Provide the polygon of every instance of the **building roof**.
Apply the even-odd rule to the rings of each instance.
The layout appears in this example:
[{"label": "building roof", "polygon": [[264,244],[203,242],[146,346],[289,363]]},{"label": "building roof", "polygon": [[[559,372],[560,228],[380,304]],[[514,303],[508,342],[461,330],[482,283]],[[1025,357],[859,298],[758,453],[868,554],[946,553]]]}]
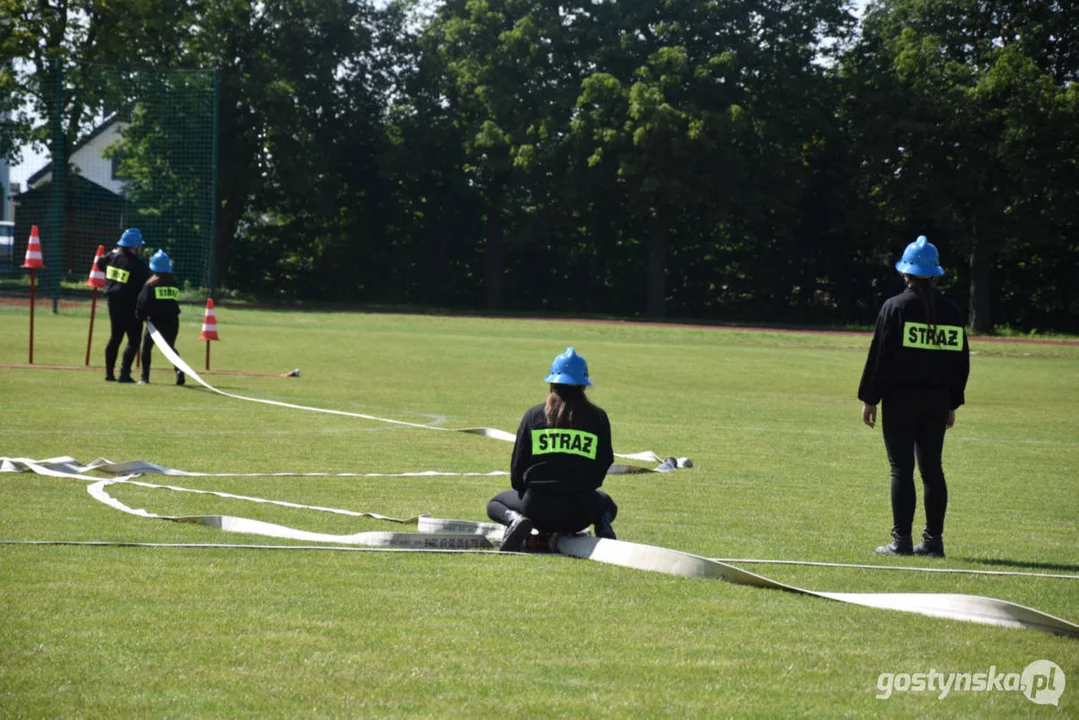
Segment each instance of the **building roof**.
[{"label": "building roof", "polygon": [[[72,155],[101,135],[118,122],[120,121],[119,114],[114,111],[107,116],[102,122],[78,141],[72,149]],[[51,172],[53,163],[51,160],[45,166],[27,178],[25,192],[29,192],[38,183],[45,179],[45,177]]]}]

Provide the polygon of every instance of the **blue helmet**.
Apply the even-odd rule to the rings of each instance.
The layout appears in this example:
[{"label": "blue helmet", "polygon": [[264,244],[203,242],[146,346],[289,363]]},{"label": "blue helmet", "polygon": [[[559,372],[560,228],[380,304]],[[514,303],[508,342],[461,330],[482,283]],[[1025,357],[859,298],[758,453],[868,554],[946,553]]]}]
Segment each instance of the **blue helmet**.
[{"label": "blue helmet", "polygon": [[130,228],[123,233],[117,244],[122,247],[140,247],[144,245],[144,242],[140,230],[136,228]]},{"label": "blue helmet", "polygon": [[918,237],[916,241],[909,244],[906,248],[901,259],[895,265],[896,270],[905,274],[924,277],[934,277],[944,275],[944,269],[940,267],[937,248],[932,244],[928,242],[926,237],[923,235]]},{"label": "blue helmet", "polygon": [[149,266],[152,271],[159,273],[168,272],[172,271],[173,265],[168,255],[163,250],[159,250],[150,258]]},{"label": "blue helmet", "polygon": [[566,351],[556,356],[552,363],[549,375],[545,378],[545,382],[556,384],[584,386],[589,386],[593,384],[589,379],[588,367],[584,358],[576,353],[574,347],[569,347]]}]

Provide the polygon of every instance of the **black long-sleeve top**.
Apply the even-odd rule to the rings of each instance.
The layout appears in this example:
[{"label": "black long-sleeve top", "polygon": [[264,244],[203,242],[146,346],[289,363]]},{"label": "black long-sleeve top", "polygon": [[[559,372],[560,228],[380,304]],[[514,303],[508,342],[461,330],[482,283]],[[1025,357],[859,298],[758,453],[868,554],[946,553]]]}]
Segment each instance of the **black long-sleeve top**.
[{"label": "black long-sleeve top", "polygon": [[134,303],[139,293],[149,276],[149,271],[146,265],[134,252],[122,247],[116,247],[95,262],[98,269],[106,274],[106,283],[103,294],[107,297],[113,297],[125,302]]},{"label": "black long-sleeve top", "polygon": [[581,428],[573,429],[550,428],[546,420],[544,403],[528,409],[518,427],[511,463],[511,486],[520,492],[533,488],[546,492],[576,493],[594,490],[600,487],[614,459],[609,418],[602,409],[593,405],[594,413],[580,421]]},{"label": "black long-sleeve top", "polygon": [[884,302],[877,317],[876,326],[858,391],[858,398],[867,404],[876,405],[888,390],[904,386],[922,386],[937,387],[948,393],[950,408],[955,409],[965,403],[965,389],[969,374],[969,348],[962,316],[957,306],[938,292],[935,296],[936,322],[935,333],[930,331],[922,302],[914,291],[909,288]]},{"label": "black long-sleeve top", "polygon": [[175,279],[170,273],[164,273],[150,278],[143,286],[137,298],[135,313],[138,320],[143,321],[150,319],[160,322],[165,321],[176,321],[181,311],[178,301],[179,297],[179,288]]}]

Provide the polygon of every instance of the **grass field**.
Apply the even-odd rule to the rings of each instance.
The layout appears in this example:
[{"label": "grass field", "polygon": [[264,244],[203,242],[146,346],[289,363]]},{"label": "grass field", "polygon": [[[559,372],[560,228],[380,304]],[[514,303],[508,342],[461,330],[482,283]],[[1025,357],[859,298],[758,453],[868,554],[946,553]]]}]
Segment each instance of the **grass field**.
[{"label": "grass field", "polygon": [[[787,593],[642,572],[561,557],[286,550],[0,545],[0,717],[1079,717],[1079,640],[853,606]],[[300,378],[232,374],[206,375],[214,386],[237,394],[446,427],[488,426],[513,431],[523,410],[546,397],[543,378],[554,355],[572,344],[588,359],[595,384],[591,398],[610,412],[616,451],[692,457],[697,467],[668,474],[610,477],[605,486],[619,504],[618,537],[708,556],[1079,574],[1079,346],[974,341],[968,398],[944,447],[950,495],[945,561],[874,556],[891,526],[887,463],[879,430],[862,427],[856,391],[869,336],[533,320],[219,309],[213,370],[276,374],[300,367]],[[509,443],[234,400],[193,385],[177,389],[156,350],[152,385],[127,387],[101,381],[107,321],[99,311],[90,371],[0,367],[0,456],[147,461],[202,472],[483,472],[508,468]],[[90,498],[81,481],[3,472],[0,539],[245,544],[284,543],[123,514]],[[483,520],[485,503],[508,482],[500,477],[354,478],[147,478],[156,482],[403,517],[426,512],[441,517]],[[743,565],[760,574],[813,590],[966,593],[1002,598],[1079,622],[1079,580],[774,565]],[[112,494],[130,506],[161,514],[231,514],[332,534],[397,529],[384,523],[211,497],[117,485]],[[1058,664],[1069,681],[1058,707],[1034,704],[1018,692],[900,692],[878,700],[881,673],[1019,672],[1041,658]],[[35,365],[83,366],[89,306],[49,313],[40,305],[36,320]],[[27,308],[0,310],[0,366],[27,363]],[[202,307],[185,306],[178,349],[197,370],[203,369],[205,345],[197,340]]]}]

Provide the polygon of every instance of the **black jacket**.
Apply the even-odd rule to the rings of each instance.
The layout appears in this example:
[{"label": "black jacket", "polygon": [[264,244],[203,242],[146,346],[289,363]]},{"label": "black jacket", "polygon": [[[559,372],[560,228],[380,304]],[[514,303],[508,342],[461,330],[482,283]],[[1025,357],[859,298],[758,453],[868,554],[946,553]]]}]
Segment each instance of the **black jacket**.
[{"label": "black jacket", "polygon": [[112,297],[125,302],[134,303],[139,293],[149,276],[149,272],[145,263],[134,253],[124,248],[117,247],[96,261],[97,268],[106,274],[106,282],[104,293],[105,297]]},{"label": "black jacket", "polygon": [[180,312],[180,307],[178,302],[179,290],[175,279],[169,272],[159,275],[157,281],[147,281],[143,286],[137,298],[135,313],[138,320],[143,321],[151,319],[157,323],[163,324],[168,323],[173,324],[177,323]]},{"label": "black jacket", "polygon": [[935,294],[936,335],[928,333],[925,310],[916,293],[909,288],[885,301],[878,315],[874,334],[858,391],[858,399],[875,406],[889,390],[907,386],[937,387],[948,394],[950,408],[955,409],[965,403],[965,388],[969,374],[969,349],[963,319],[957,306],[939,293]]},{"label": "black jacket", "polygon": [[541,404],[529,409],[522,418],[517,433],[511,461],[511,486],[520,492],[530,489],[559,493],[575,493],[592,491],[600,487],[614,459],[609,419],[603,410],[593,405],[593,416],[585,420],[580,428],[572,430],[549,428],[545,415],[545,405]]}]

